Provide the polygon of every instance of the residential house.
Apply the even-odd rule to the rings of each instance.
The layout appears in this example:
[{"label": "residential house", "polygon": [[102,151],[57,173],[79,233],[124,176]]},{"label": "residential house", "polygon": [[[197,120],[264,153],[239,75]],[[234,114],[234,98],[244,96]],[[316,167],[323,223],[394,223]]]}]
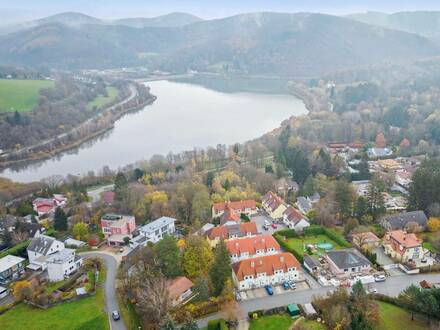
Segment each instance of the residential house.
[{"label": "residential house", "polygon": [[26,267],[32,270],[45,270],[47,267],[47,260],[50,255],[60,251],[64,249],[65,247],[64,243],[55,239],[55,238],[44,235],[40,235],[33,238],[27,248],[27,252],[29,261],[29,265]]},{"label": "residential house", "polygon": [[422,246],[422,241],[418,239],[416,235],[399,229],[392,231],[386,233],[383,244],[386,253],[394,259],[398,260],[400,262],[406,262],[418,260],[423,258],[426,251]]},{"label": "residential house", "polygon": [[227,204],[225,211],[224,209],[224,213],[220,216],[220,225],[223,225],[228,222],[232,221],[238,223],[242,222],[241,221],[240,215],[238,214],[231,208]]},{"label": "residential house", "polygon": [[242,260],[232,265],[233,271],[233,280],[236,286],[240,290],[245,290],[253,288],[263,287],[266,285],[275,285],[283,283],[284,281],[297,280],[299,279],[301,267],[297,259],[291,253],[282,253],[271,255]]},{"label": "residential house", "polygon": [[370,232],[361,232],[363,233],[358,233],[352,234],[352,240],[353,244],[360,248],[365,248],[372,249],[376,247],[379,247],[381,241],[374,233]]},{"label": "residential house", "polygon": [[324,257],[327,262],[329,266],[330,271],[336,276],[349,276],[353,274],[357,274],[362,273],[367,274],[372,270],[372,266],[369,260],[358,251],[352,248],[347,249],[328,251]]},{"label": "residential house", "polygon": [[297,198],[296,205],[298,209],[301,213],[305,215],[306,214],[311,210],[313,209],[313,206],[311,200],[307,197],[305,197],[301,196]]},{"label": "residential house", "polygon": [[232,262],[234,263],[245,259],[275,254],[281,252],[280,246],[276,240],[270,235],[260,235],[256,236],[229,240],[226,242],[226,246],[229,252]]},{"label": "residential house", "polygon": [[253,222],[241,223],[239,224],[231,222],[221,226],[215,227],[210,230],[206,232],[207,239],[212,247],[216,246],[221,240],[226,240],[254,236],[258,234],[258,230],[256,224]]},{"label": "residential house", "polygon": [[393,173],[399,169],[401,168],[401,166],[396,160],[392,159],[379,159],[377,162],[380,167],[386,172],[390,172]]},{"label": "residential house", "polygon": [[287,204],[283,201],[283,199],[278,196],[274,193],[270,191],[263,197],[262,201],[262,205],[263,209],[267,212],[270,217],[276,220],[282,219],[283,217],[283,213],[286,209],[287,208]]},{"label": "residential house", "polygon": [[64,195],[58,194],[54,194],[52,198],[36,198],[32,203],[34,211],[37,212],[39,217],[42,216],[49,214],[54,213],[56,207],[59,207],[63,208],[66,204],[67,203],[67,199]]},{"label": "residential house", "polygon": [[8,284],[11,280],[18,279],[24,272],[24,265],[25,259],[20,257],[11,255],[8,255],[0,259],[0,284]]},{"label": "residential house", "polygon": [[307,254],[305,254],[303,258],[303,264],[306,269],[311,273],[313,274],[319,271],[321,268],[322,267],[319,261],[315,258]]},{"label": "residential house", "polygon": [[102,193],[102,200],[104,204],[108,205],[112,205],[114,201],[115,195],[116,194],[112,191],[106,191]]},{"label": "residential house", "polygon": [[286,209],[283,214],[283,221],[289,228],[299,232],[303,231],[304,228],[310,226],[310,224],[307,218],[295,208],[289,205]]},{"label": "residential house", "polygon": [[354,187],[358,196],[367,197],[369,188],[369,185],[370,181],[368,180],[361,180],[357,181],[352,181],[352,184]]},{"label": "residential house", "polygon": [[415,223],[419,226],[424,230],[427,228],[427,223],[428,219],[423,211],[414,211],[410,212],[404,212],[388,216],[382,219],[381,222],[382,227],[389,231],[399,229],[404,230],[408,229],[409,224]]},{"label": "residential house", "polygon": [[220,217],[225,211],[228,208],[240,216],[241,213],[245,214],[249,216],[256,214],[258,210],[257,209],[255,200],[245,200],[241,201],[235,201],[231,202],[229,201],[218,203],[214,203],[212,207],[212,217],[215,218]]},{"label": "residential house", "polygon": [[391,149],[387,148],[370,148],[367,150],[367,154],[369,158],[378,158],[391,156],[393,153]]},{"label": "residential house", "polygon": [[125,244],[124,238],[127,237],[132,238],[132,234],[136,227],[135,220],[134,216],[121,215],[111,214],[105,214],[101,219],[101,225],[102,231],[104,235],[107,240],[109,245],[116,246],[120,246]]},{"label": "residential house", "polygon": [[139,228],[139,236],[133,238],[130,242],[130,247],[134,248],[137,246],[141,245],[145,246],[148,242],[155,243],[163,239],[164,235],[171,235],[175,233],[175,223],[176,219],[168,217],[161,217]]},{"label": "residential house", "polygon": [[82,264],[82,258],[76,254],[75,250],[67,248],[52,254],[47,258],[47,264],[48,278],[50,282],[60,281],[66,278],[80,268]]},{"label": "residential house", "polygon": [[184,276],[180,276],[168,282],[167,287],[172,306],[176,306],[188,300],[193,294],[192,290],[194,283]]}]

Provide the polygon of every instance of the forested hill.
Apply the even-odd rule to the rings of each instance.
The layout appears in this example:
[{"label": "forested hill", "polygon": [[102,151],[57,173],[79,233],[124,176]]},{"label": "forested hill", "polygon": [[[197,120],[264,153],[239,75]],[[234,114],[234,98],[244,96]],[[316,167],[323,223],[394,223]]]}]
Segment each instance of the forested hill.
[{"label": "forested hill", "polygon": [[349,68],[391,61],[395,62],[435,56],[439,49],[427,38],[413,34],[387,29],[358,22],[351,19],[328,15],[303,13],[295,14],[269,13],[255,13],[239,15],[223,19],[202,21],[177,27],[152,27],[136,28],[124,26],[99,24],[71,25],[56,23],[46,24],[9,34],[0,37],[0,62],[38,67],[44,65],[61,68],[100,68],[136,65],[147,65],[151,68],[181,72],[191,69],[202,71],[218,71],[270,75],[293,76],[310,76],[323,74]]},{"label": "forested hill", "polygon": [[400,12],[392,14],[388,14],[377,12],[370,12],[348,15],[347,17],[358,21],[383,27],[418,34],[426,37],[431,38],[437,42],[440,42],[440,11],[416,11],[414,12]]}]

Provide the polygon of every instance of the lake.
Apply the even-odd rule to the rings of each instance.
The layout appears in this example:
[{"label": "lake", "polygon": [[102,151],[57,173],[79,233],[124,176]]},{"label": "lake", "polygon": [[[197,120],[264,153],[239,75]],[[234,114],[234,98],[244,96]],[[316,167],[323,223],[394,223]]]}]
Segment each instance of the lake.
[{"label": "lake", "polygon": [[[4,170],[0,175],[21,182],[37,181],[52,175],[84,174],[91,170],[98,171],[107,165],[113,170],[143,159],[147,159],[156,154],[176,153],[196,147],[216,146],[218,144],[231,144],[254,139],[279,126],[282,121],[290,117],[308,113],[303,102],[279,88],[271,90],[254,92],[255,88],[252,85],[251,93],[241,86],[237,92],[223,91],[225,88],[205,87],[198,81],[196,85],[190,81],[177,82],[163,80],[145,83],[151,87],[151,93],[157,96],[157,101],[142,110],[126,115],[116,122],[114,128],[98,138],[89,141],[77,148],[60,154],[52,158]],[[221,81],[222,85],[231,85]]]}]

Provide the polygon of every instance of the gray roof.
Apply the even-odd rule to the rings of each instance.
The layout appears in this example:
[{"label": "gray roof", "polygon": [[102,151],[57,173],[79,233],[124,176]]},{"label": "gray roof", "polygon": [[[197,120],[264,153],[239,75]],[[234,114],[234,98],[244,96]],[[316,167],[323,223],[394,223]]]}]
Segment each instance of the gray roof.
[{"label": "gray roof", "polygon": [[321,266],[318,260],[306,254],[305,254],[303,259],[303,263],[308,265],[309,267],[310,268],[319,267]]},{"label": "gray roof", "polygon": [[150,223],[143,226],[139,229],[141,232],[148,233],[154,233],[156,230],[161,228],[167,225],[174,223],[176,220],[176,219],[168,217],[162,217]]},{"label": "gray roof", "polygon": [[411,212],[405,212],[392,215],[389,216],[385,218],[385,221],[389,223],[391,227],[391,229],[404,229],[407,224],[411,222],[414,222],[423,227],[426,227],[428,219],[423,211],[413,211]]},{"label": "gray roof", "polygon": [[312,209],[312,205],[310,201],[310,200],[305,197],[300,196],[300,197],[297,198],[297,202],[296,202],[298,206],[299,207],[306,212]]},{"label": "gray roof", "polygon": [[39,235],[38,237],[34,237],[26,250],[36,252],[44,255],[48,255],[47,254],[51,246],[55,240],[55,238],[44,235]]},{"label": "gray roof", "polygon": [[64,263],[66,262],[73,257],[74,257],[75,251],[75,250],[67,248],[64,249],[53,254],[47,259],[48,262],[53,263]]},{"label": "gray roof", "polygon": [[336,264],[339,269],[345,269],[355,267],[371,265],[370,261],[356,250],[357,249],[350,249],[336,250],[327,252],[327,256]]}]

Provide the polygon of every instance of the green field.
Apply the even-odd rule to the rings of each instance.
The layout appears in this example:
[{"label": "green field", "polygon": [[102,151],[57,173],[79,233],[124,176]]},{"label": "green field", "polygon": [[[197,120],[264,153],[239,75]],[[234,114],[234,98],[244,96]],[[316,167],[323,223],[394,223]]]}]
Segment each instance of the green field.
[{"label": "green field", "polygon": [[[320,235],[306,236],[303,238],[289,238],[286,242],[287,246],[292,249],[296,251],[297,253],[302,255],[304,252],[304,246],[306,246],[309,244],[315,244],[323,242],[331,243],[333,245],[333,249],[342,249],[343,247],[338,244],[325,235],[319,234]],[[318,249],[322,254],[326,251]]]},{"label": "green field", "polygon": [[95,107],[100,108],[112,102],[117,98],[118,94],[118,90],[114,87],[106,87],[107,93],[109,95],[105,96],[101,95],[97,96],[94,100],[89,103],[87,107],[89,111]]},{"label": "green field", "polygon": [[425,320],[421,320],[420,317],[415,317],[415,321],[411,321],[411,314],[405,310],[394,305],[382,302],[378,302],[380,309],[380,323],[378,327],[375,328],[378,330],[401,330],[405,329],[418,330],[428,329],[429,328]]},{"label": "green field", "polygon": [[40,90],[44,88],[51,88],[55,85],[53,81],[45,80],[26,80],[4,79],[0,79],[0,112],[12,112],[16,111],[23,112],[32,110],[38,104]]},{"label": "green field", "polygon": [[273,315],[261,317],[250,322],[249,330],[287,330],[293,322],[292,318],[287,315]]},{"label": "green field", "polygon": [[[88,329],[93,330],[104,329],[109,329],[109,324],[107,315],[104,311],[104,293],[102,288],[98,288],[95,296],[84,298],[77,301],[66,303],[52,307],[46,310],[32,307],[23,303],[16,306],[16,307],[0,316],[0,328],[3,330],[26,329],[38,330],[57,329]],[[100,272],[99,281],[102,282],[105,277],[105,270]]]}]

